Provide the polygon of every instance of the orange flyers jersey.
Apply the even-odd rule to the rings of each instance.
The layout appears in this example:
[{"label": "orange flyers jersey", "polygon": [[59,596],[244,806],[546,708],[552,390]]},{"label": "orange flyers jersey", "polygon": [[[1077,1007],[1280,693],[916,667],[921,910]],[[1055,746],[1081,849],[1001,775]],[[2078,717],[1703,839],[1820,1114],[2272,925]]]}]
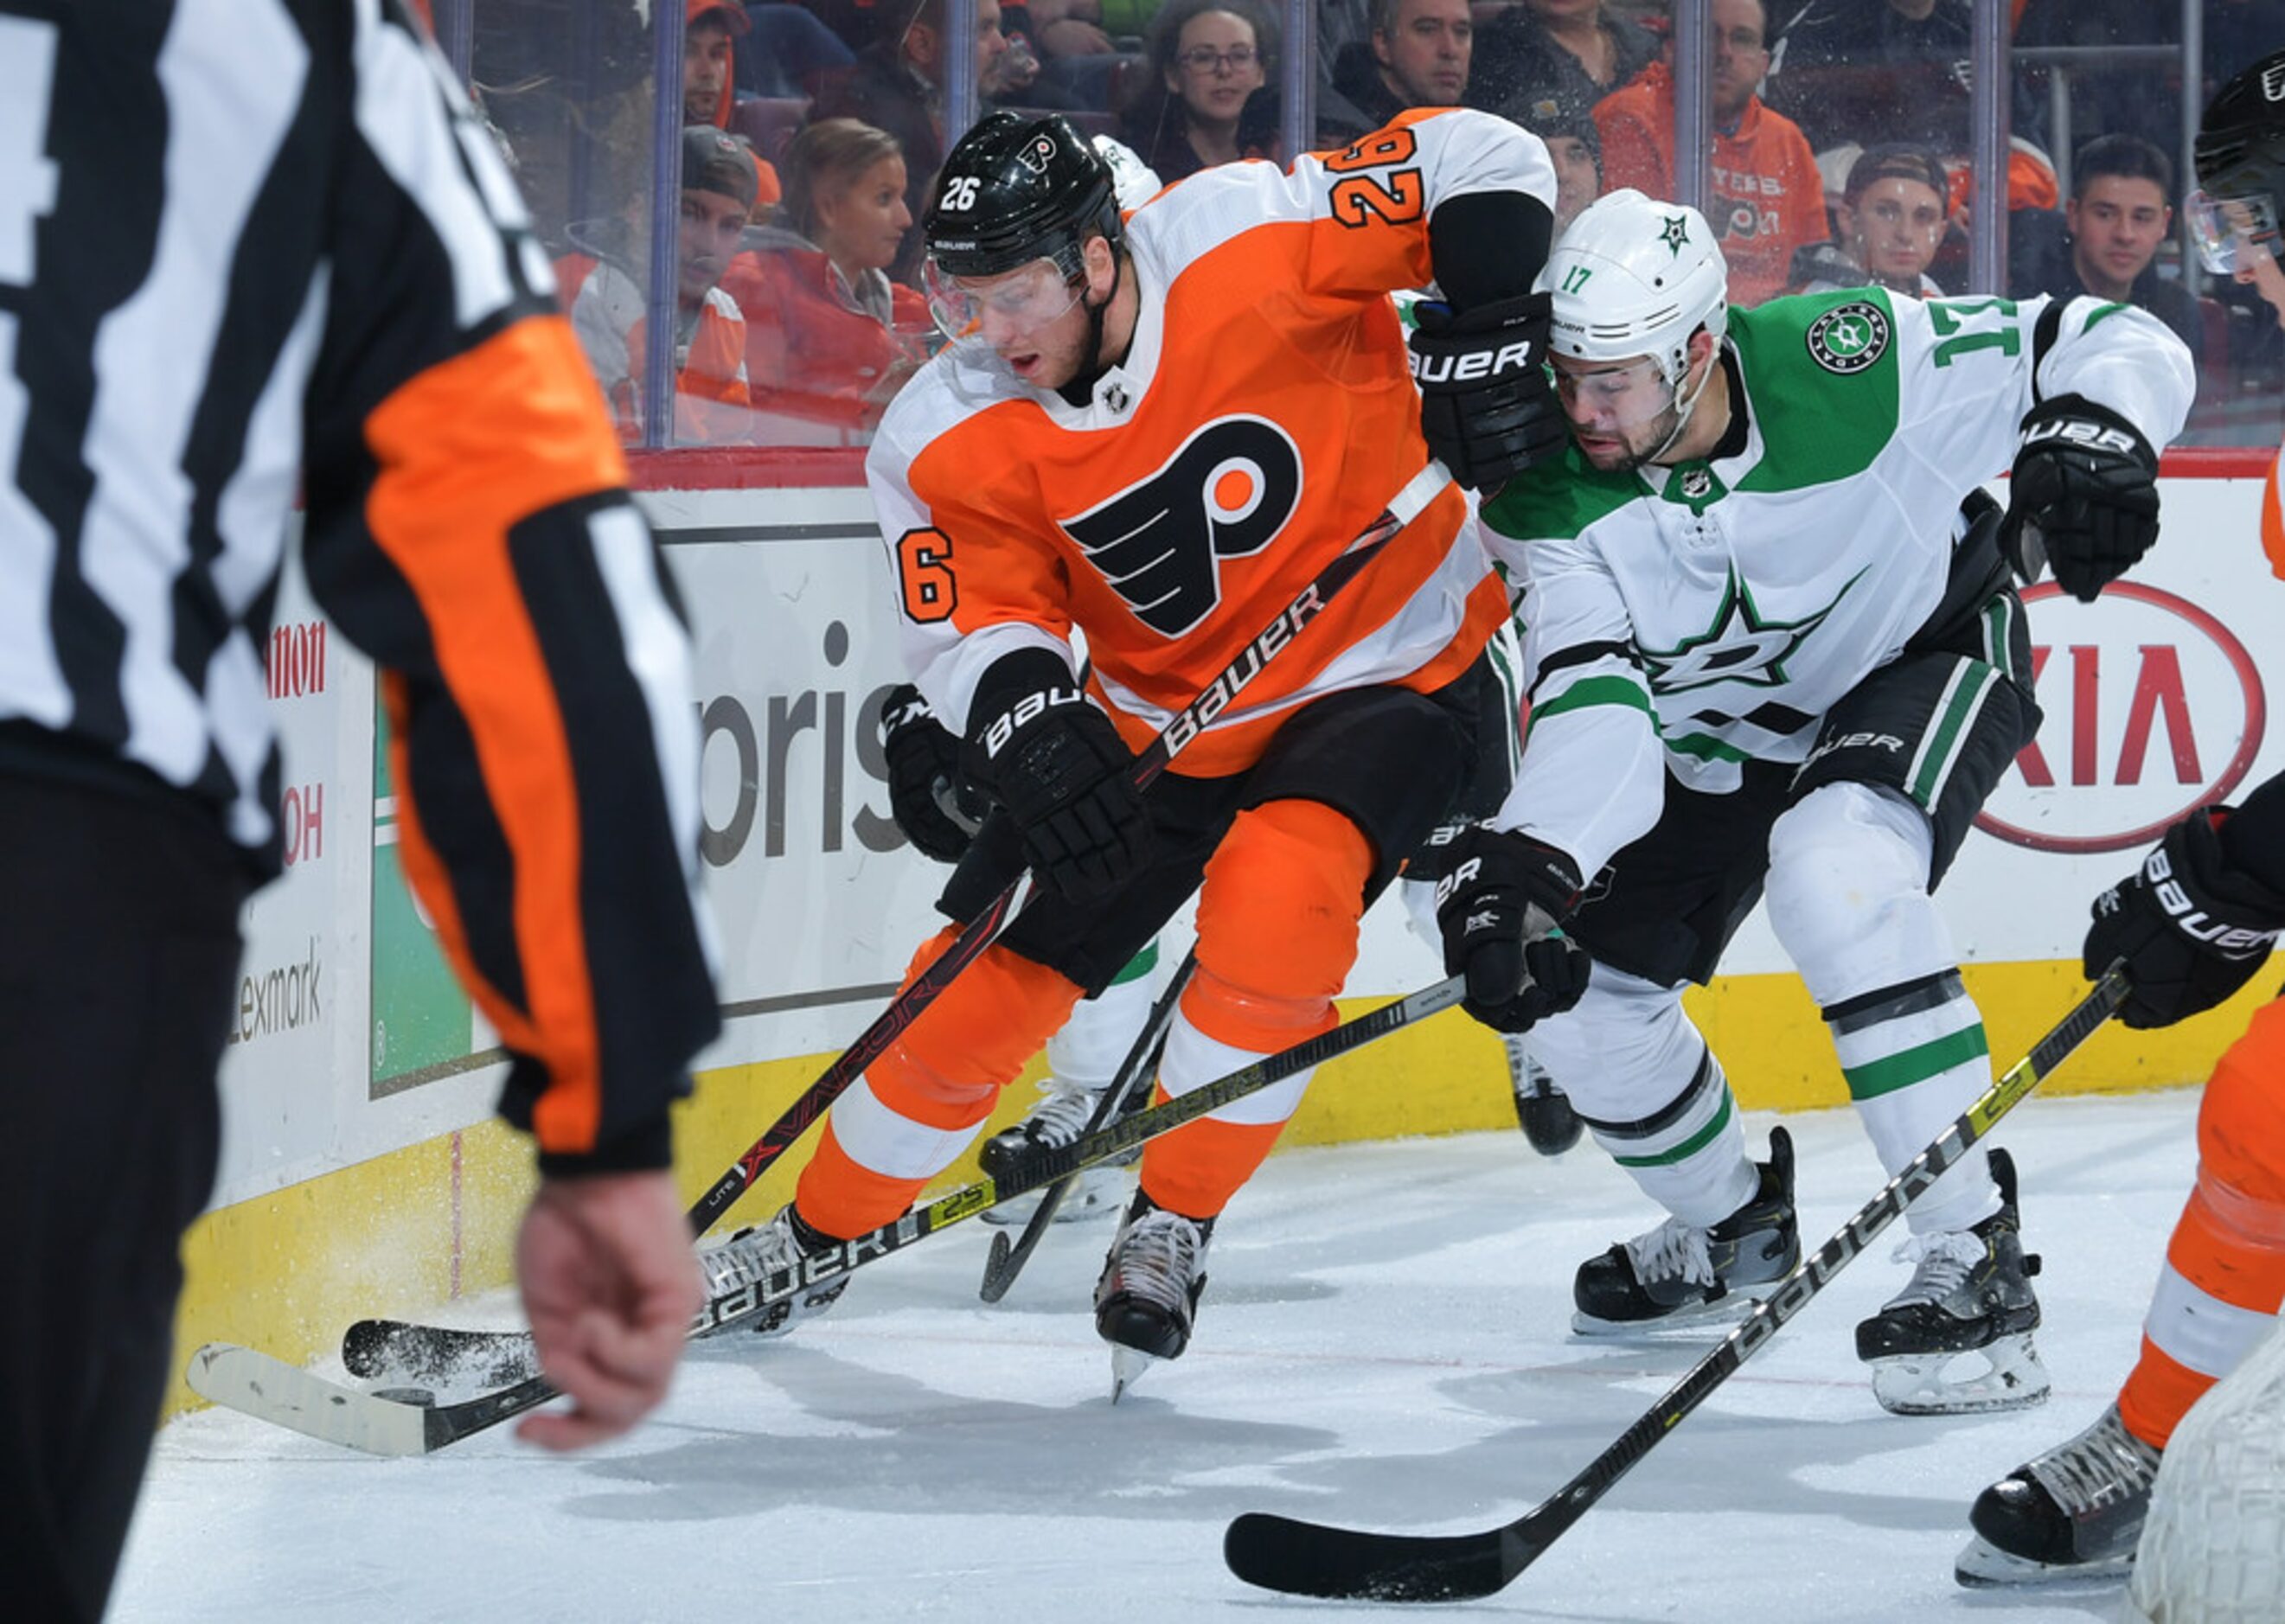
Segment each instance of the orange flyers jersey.
[{"label": "orange flyers jersey", "polygon": [[1256,161],[1205,170],[1163,192],[1129,216],[1127,235],[1142,299],[1132,346],[1079,408],[1018,380],[987,352],[955,346],[926,366],[891,406],[868,460],[868,480],[899,585],[904,655],[937,712],[964,726],[980,674],[1021,647],[1048,647],[1072,663],[1073,632],[1083,633],[1097,695],[1138,750],[1250,645],[1317,574],[1403,494],[1419,513],[1182,754],[1180,770],[1213,776],[1250,766],[1283,716],[1324,693],[1373,684],[1430,689],[1460,674],[1505,613],[1503,592],[1469,527],[1463,494],[1429,463],[1401,326],[1387,294],[1430,282],[1429,216],[1443,200],[1472,192],[1524,192],[1552,208],[1555,178],[1542,142],[1503,120],[1464,109],[1417,109],[1342,153],[1305,154],[1289,172]]}]

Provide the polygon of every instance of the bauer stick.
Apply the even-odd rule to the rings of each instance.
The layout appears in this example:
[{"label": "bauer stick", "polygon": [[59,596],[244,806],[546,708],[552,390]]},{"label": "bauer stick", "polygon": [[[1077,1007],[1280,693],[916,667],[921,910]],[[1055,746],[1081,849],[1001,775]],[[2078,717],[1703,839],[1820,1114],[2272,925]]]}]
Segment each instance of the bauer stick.
[{"label": "bauer stick", "polygon": [[1268,1589],[1320,1597],[1410,1602],[1476,1599],[1498,1592],[1541,1555],[1868,1244],[2112,1015],[2130,992],[2123,964],[2115,961],[2082,1000],[1814,1253],[1803,1259],[1740,1323],[1616,1440],[1558,1493],[1513,1522],[1480,1532],[1455,1535],[1418,1535],[1351,1530],[1264,1513],[1245,1513],[1229,1526],[1223,1543],[1226,1564],[1239,1579]]},{"label": "bauer stick", "polygon": [[[695,1234],[703,1235],[992,942],[1011,911],[1026,877],[1021,874],[960,930],[954,940],[892,999],[889,1006],[699,1198],[687,1215]],[[1136,759],[1132,781],[1138,791],[1147,786],[1237,697],[1367,564],[1451,482],[1441,465],[1432,461],[1397,494],[1377,519],[1324,568],[1158,736]]]},{"label": "bauer stick", "polygon": [[[732,1327],[823,1281],[844,1275],[1052,1181],[1066,1178],[1293,1075],[1379,1039],[1462,1000],[1465,978],[1456,976],[1367,1013],[1192,1091],[1119,1120],[1057,1149],[1040,1151],[1003,1188],[987,1177],[904,1215],[891,1225],[805,1255],[798,1263],[707,1302],[692,1322],[692,1338]],[[399,1455],[432,1453],[558,1396],[543,1375],[453,1404],[436,1407],[429,1394],[357,1391],[247,1348],[216,1342],[196,1351],[185,1376],[193,1390],[220,1404],[318,1439],[373,1454]],[[530,1346],[530,1333],[441,1332],[454,1354],[496,1359]],[[369,1321],[360,1342],[376,1374],[389,1353],[411,1352],[413,1336],[431,1329]]]}]

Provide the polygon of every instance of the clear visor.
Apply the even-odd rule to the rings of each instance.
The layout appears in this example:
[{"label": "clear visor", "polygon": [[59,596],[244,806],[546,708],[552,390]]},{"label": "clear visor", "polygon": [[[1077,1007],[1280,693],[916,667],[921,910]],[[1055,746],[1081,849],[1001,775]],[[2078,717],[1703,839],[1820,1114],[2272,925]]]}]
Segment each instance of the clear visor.
[{"label": "clear visor", "polygon": [[1574,373],[1559,365],[1554,369],[1559,396],[1573,420],[1584,428],[1629,430],[1653,421],[1675,405],[1676,391],[1653,358],[1645,357],[1627,365]]},{"label": "clear visor", "polygon": [[1053,261],[1043,257],[1017,270],[990,278],[962,279],[946,272],[931,259],[924,264],[923,278],[930,313],[938,328],[952,343],[993,347],[1036,331],[1056,321],[1080,300],[1081,286]]},{"label": "clear visor", "polygon": [[2186,198],[2184,207],[2197,243],[2201,260],[2207,270],[2217,274],[2233,274],[2250,264],[2256,257],[2278,257],[2281,244],[2278,205],[2267,195],[2218,200],[2199,190]]}]

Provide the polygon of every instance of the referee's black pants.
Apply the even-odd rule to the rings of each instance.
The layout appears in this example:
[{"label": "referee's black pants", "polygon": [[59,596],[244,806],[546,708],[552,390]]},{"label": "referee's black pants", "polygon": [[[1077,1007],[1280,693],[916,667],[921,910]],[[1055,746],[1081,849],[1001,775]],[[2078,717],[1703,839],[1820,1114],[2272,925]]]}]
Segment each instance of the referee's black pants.
[{"label": "referee's black pants", "polygon": [[103,1612],[147,1457],[171,1361],[172,1317],[182,1281],[179,1238],[209,1196],[217,1154],[216,1076],[239,961],[238,912],[250,887],[246,869],[218,828],[186,804],[21,775],[0,774],[0,1612],[25,1620],[93,1620]]}]

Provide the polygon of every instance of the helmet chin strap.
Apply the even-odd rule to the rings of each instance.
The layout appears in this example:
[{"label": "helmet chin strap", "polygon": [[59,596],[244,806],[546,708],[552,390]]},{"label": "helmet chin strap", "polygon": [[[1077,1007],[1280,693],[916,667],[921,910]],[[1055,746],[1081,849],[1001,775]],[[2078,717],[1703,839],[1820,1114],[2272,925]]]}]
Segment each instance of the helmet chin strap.
[{"label": "helmet chin strap", "polygon": [[1645,463],[1658,464],[1681,436],[1690,421],[1709,381],[1718,357],[1718,346],[1697,384],[1685,401],[1678,396],[1676,404],[1676,420],[1673,428],[1657,448],[1643,459]]},{"label": "helmet chin strap", "polygon": [[1103,356],[1103,337],[1109,305],[1116,299],[1125,258],[1123,249],[1113,249],[1114,277],[1111,291],[1099,302],[1089,301],[1083,285],[1080,301],[1088,318],[1088,340],[1080,363],[1072,380],[1057,391],[1073,407],[1084,406],[1091,397],[1095,385],[1110,368]]}]

